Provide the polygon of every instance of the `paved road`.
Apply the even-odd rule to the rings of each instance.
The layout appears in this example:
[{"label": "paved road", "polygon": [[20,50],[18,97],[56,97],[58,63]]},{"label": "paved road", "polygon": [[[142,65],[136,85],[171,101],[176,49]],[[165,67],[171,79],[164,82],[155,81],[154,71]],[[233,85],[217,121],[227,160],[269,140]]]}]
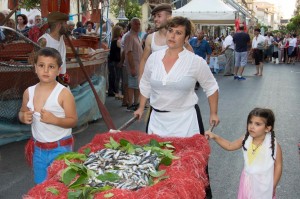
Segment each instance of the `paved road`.
[{"label": "paved road", "polygon": [[[300,141],[299,131],[300,127],[300,65],[276,65],[266,64],[263,77],[256,77],[252,75],[255,71],[254,66],[249,66],[245,72],[247,79],[246,81],[239,81],[235,80],[231,77],[224,77],[220,75],[216,75],[220,88],[219,113],[221,121],[220,125],[215,130],[215,132],[231,140],[238,138],[244,134],[246,127],[246,118],[249,111],[255,107],[267,107],[272,109],[275,113],[276,118],[275,127],[275,131],[277,138],[282,146],[284,162],[283,174],[277,192],[277,198],[282,199],[294,199],[299,198],[300,192],[299,186],[300,178],[300,170],[299,153],[297,145]],[[25,141],[21,141],[0,147],[0,199],[12,199],[21,198],[30,188],[34,186],[33,179],[33,175],[30,169],[26,164],[23,157]],[[229,152],[222,150],[216,143],[211,142],[212,150],[209,163],[209,169],[213,194],[215,199],[232,199],[236,197],[240,173],[243,166],[243,160],[241,151]],[[90,124],[80,133],[75,135],[76,142],[75,149],[77,149],[90,141],[96,133],[105,132],[106,128],[102,120]],[[128,120],[132,115],[120,107],[120,102],[112,98],[107,98],[106,105],[114,120],[116,126],[119,126]],[[203,91],[197,91],[199,97],[200,105],[206,129],[208,128],[208,104]],[[144,130],[145,126],[143,122],[137,122],[128,129]]]}]

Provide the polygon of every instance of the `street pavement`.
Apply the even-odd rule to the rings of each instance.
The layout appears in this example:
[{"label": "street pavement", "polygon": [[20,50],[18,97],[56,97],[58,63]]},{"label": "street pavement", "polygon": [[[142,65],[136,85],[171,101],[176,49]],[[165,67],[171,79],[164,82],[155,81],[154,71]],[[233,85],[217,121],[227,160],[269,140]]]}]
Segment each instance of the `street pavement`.
[{"label": "street pavement", "polygon": [[[274,111],[276,119],[275,126],[275,134],[283,150],[283,173],[277,191],[277,199],[294,199],[299,198],[300,194],[299,184],[300,182],[300,161],[298,147],[300,140],[299,132],[300,126],[300,63],[293,65],[283,65],[265,64],[263,77],[257,77],[253,75],[255,72],[255,66],[249,64],[245,70],[244,74],[247,80],[243,81],[234,80],[233,77],[225,77],[220,74],[215,75],[220,87],[219,108],[219,115],[221,122],[214,130],[214,132],[230,140],[236,139],[245,134],[246,128],[246,121],[248,113],[255,107],[263,107],[270,108]],[[26,141],[22,141],[0,146],[0,199],[15,199],[20,198],[26,194],[30,188],[34,187],[32,170],[25,164],[24,153],[24,148]],[[209,166],[210,180],[214,198],[217,199],[232,199],[236,198],[240,174],[243,167],[243,158],[241,150],[230,152],[225,151],[212,141],[210,141],[212,150],[210,157]],[[75,130],[75,150],[91,141],[95,134],[108,131],[102,119],[94,122]],[[106,105],[111,115],[117,128],[130,119],[133,115],[121,106],[121,102],[109,96],[106,100]],[[209,109],[207,100],[204,94],[200,88],[197,92],[199,99],[199,103],[203,118],[205,129],[209,128],[208,118],[209,116]],[[145,122],[143,121],[133,123],[128,129],[137,130],[145,130]]]}]

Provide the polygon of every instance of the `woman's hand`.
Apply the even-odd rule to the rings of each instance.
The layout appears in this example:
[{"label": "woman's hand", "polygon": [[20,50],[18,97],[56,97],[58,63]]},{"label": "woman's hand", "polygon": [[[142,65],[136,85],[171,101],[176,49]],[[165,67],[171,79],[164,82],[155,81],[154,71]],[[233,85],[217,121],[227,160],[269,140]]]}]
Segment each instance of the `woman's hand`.
[{"label": "woman's hand", "polygon": [[217,114],[211,114],[210,117],[210,121],[209,119],[210,125],[211,125],[215,124],[216,127],[220,122],[219,118]]},{"label": "woman's hand", "polygon": [[139,121],[142,117],[144,110],[144,108],[143,107],[139,107],[134,113],[134,116],[138,118]]}]

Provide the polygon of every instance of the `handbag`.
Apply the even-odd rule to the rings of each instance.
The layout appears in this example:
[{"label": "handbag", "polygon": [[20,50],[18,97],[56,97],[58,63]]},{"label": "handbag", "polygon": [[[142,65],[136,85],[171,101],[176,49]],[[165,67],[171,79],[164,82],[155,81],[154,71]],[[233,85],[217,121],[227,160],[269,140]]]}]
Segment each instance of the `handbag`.
[{"label": "handbag", "polygon": [[261,42],[257,44],[257,49],[262,50],[266,49],[265,48],[264,42]]}]

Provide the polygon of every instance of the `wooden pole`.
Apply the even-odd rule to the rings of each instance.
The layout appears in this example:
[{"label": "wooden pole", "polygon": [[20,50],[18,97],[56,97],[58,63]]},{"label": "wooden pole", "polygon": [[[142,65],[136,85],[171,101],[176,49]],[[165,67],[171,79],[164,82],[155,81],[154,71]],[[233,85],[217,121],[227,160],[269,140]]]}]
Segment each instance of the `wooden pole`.
[{"label": "wooden pole", "polygon": [[100,99],[91,81],[90,77],[89,77],[87,72],[82,62],[71,41],[68,35],[66,33],[65,36],[71,48],[73,53],[74,53],[75,57],[81,68],[92,90],[97,102],[98,107],[105,123],[109,131],[111,129],[116,129],[115,125],[114,125],[111,117],[109,113],[104,105]]}]

